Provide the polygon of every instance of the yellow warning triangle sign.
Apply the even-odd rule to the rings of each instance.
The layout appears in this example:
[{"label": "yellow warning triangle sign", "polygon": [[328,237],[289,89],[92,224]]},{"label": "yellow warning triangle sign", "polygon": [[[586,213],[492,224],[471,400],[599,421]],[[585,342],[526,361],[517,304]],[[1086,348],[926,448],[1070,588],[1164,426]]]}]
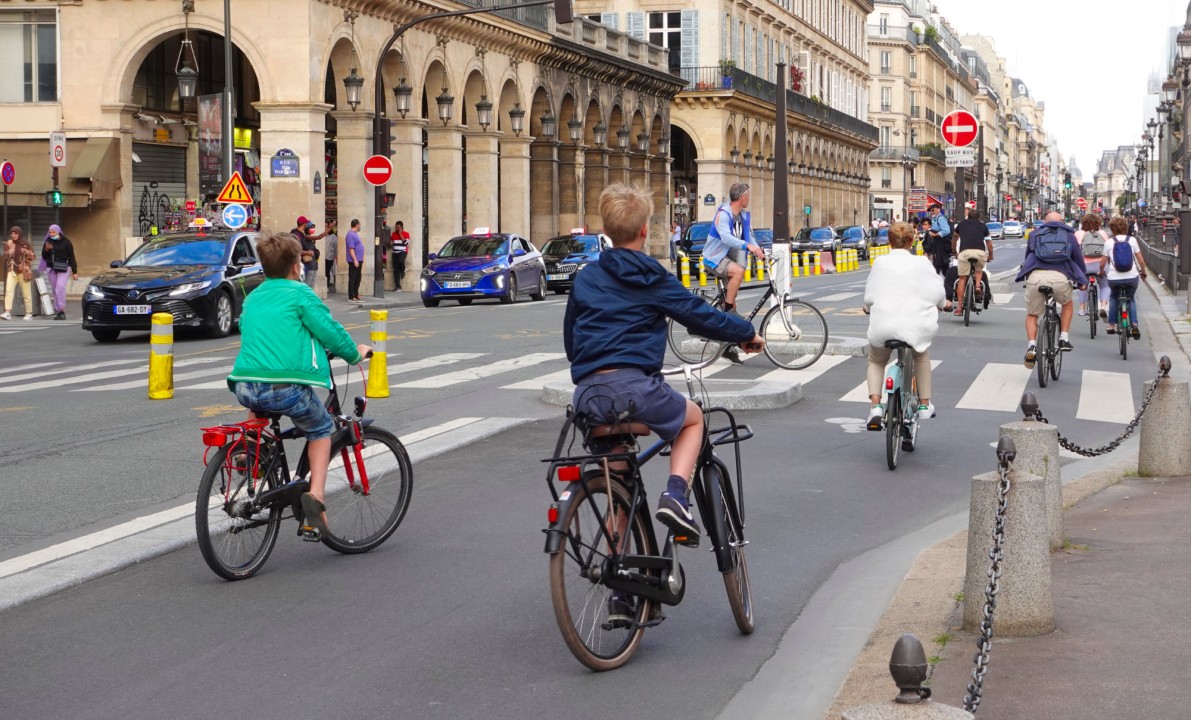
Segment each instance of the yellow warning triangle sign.
[{"label": "yellow warning triangle sign", "polygon": [[216,201],[222,203],[252,204],[253,200],[239,172],[236,170],[223,188]]}]

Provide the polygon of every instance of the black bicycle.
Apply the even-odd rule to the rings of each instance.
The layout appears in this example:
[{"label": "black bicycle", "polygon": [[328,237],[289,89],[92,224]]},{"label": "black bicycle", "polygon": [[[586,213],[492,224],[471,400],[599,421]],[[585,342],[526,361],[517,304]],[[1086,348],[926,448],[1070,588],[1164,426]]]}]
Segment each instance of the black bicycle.
[{"label": "black bicycle", "polygon": [[1119,349],[1122,359],[1127,359],[1128,344],[1131,334],[1135,339],[1141,336],[1136,324],[1136,318],[1131,317],[1129,310],[1133,289],[1127,286],[1117,286],[1116,291],[1117,313],[1115,318],[1116,324],[1116,332],[1119,337]]},{"label": "black bicycle", "polygon": [[[679,605],[686,592],[685,573],[678,558],[677,545],[697,546],[699,538],[679,536],[668,530],[659,550],[640,467],[658,455],[668,455],[668,442],[660,441],[640,453],[636,438],[650,434],[647,426],[634,422],[627,416],[611,425],[590,425],[585,415],[570,415],[562,430],[546,478],[553,499],[548,510],[545,551],[548,555],[551,595],[556,619],[567,647],[582,664],[595,671],[613,670],[628,661],[638,646],[645,629],[659,625],[664,618],[661,605]],[[743,491],[740,443],[754,436],[752,430],[723,408],[705,408],[704,440],[694,474],[693,495],[723,578],[735,623],[743,635],[754,630],[753,604],[745,553]],[[713,363],[718,354],[701,363],[668,370],[664,374],[684,374],[690,396],[695,399],[694,373]],[[735,452],[735,484],[727,464],[715,453],[716,446],[732,445]],[[573,455],[568,452],[579,439],[585,452]],[[713,428],[710,419],[722,415],[726,424]]]},{"label": "black bicycle", "polygon": [[[774,262],[770,258],[766,289],[752,311],[745,317],[751,323],[768,301],[776,297],[776,304],[764,314],[758,334],[766,341],[764,353],[778,367],[794,370],[808,368],[824,354],[828,340],[827,322],[821,312],[809,302],[779,292],[773,282]],[[687,364],[702,363],[707,357],[721,355],[726,344],[699,336],[671,318],[667,334],[669,346],[679,360]],[[716,295],[710,296],[697,291],[701,297],[718,309],[724,309],[727,287],[722,279],[716,278]]]},{"label": "black bicycle", "polygon": [[976,301],[976,297],[977,293],[980,289],[982,274],[977,272],[976,268],[978,261],[976,258],[968,258],[969,268],[968,279],[965,284],[965,290],[961,299],[962,314],[965,327],[970,326],[970,319],[973,312],[979,314],[980,310]]},{"label": "black bicycle", "polygon": [[1089,323],[1090,334],[1090,338],[1095,339],[1097,332],[1097,325],[1099,317],[1099,283],[1095,274],[1088,273],[1088,283],[1086,309]]},{"label": "black bicycle", "polygon": [[1060,328],[1060,320],[1059,307],[1054,297],[1052,288],[1048,286],[1039,286],[1038,290],[1046,297],[1044,312],[1039,319],[1036,342],[1036,367],[1039,386],[1046,387],[1050,379],[1058,380],[1061,372],[1063,353],[1058,347],[1058,340]]},{"label": "black bicycle", "polygon": [[203,429],[205,471],[199,485],[195,516],[198,544],[204,560],[215,573],[228,580],[246,579],[257,573],[270,555],[287,511],[298,523],[298,536],[305,540],[319,542],[338,552],[347,554],[364,553],[379,546],[396,530],[408,508],[413,481],[412,466],[404,446],[395,435],[374,425],[372,419],[363,417],[367,400],[356,396],[353,415],[342,414],[334,373],[325,404],[335,423],[325,497],[328,532],[322,535],[305,521],[299,497],[309,489],[307,452],[303,446],[292,478],[283,442],[303,437],[303,431],[295,427],[280,429],[280,414]]}]

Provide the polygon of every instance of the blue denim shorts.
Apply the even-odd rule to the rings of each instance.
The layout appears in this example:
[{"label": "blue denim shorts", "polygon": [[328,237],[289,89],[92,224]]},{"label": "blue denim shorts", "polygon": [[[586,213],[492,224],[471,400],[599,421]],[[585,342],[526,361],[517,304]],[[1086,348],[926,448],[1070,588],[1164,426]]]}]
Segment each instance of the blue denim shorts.
[{"label": "blue denim shorts", "polygon": [[669,386],[661,375],[646,374],[643,370],[628,368],[601,374],[592,374],[580,380],[574,391],[573,404],[576,411],[588,415],[595,424],[611,424],[623,413],[628,413],[625,419],[645,424],[662,439],[672,441],[681,430],[686,416],[686,398]]},{"label": "blue denim shorts", "polygon": [[257,382],[236,382],[235,395],[240,404],[255,412],[262,413],[278,413],[290,418],[298,428],[302,430],[308,440],[316,440],[329,437],[333,434],[333,418],[318,399],[312,386],[301,384],[280,384]]}]

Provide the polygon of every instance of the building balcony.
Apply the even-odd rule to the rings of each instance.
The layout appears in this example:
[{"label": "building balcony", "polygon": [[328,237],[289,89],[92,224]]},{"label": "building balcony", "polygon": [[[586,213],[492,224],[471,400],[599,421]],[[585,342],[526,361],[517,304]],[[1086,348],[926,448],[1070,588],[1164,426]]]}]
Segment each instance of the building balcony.
[{"label": "building balcony", "polygon": [[881,145],[873,150],[870,154],[870,161],[880,161],[899,162],[904,159],[908,159],[918,163],[921,154],[918,148],[913,146]]},{"label": "building balcony", "polygon": [[875,40],[887,40],[897,42],[905,42],[913,46],[918,46],[920,41],[917,33],[910,26],[892,26],[876,24],[867,26],[867,33],[869,38]]},{"label": "building balcony", "polygon": [[917,147],[922,157],[936,160],[940,163],[946,163],[946,154],[943,148],[935,144],[926,144]]},{"label": "building balcony", "polygon": [[891,112],[891,104],[887,103],[882,103],[880,106],[880,112]]},{"label": "building balcony", "polygon": [[910,111],[910,116],[916,119],[920,117],[920,106],[911,106]]},{"label": "building balcony", "polygon": [[[720,94],[738,92],[766,103],[776,104],[777,85],[733,66],[726,73],[718,66],[706,67],[684,67],[678,72],[686,84],[684,92],[704,92]],[[787,110],[802,116],[815,124],[839,131],[855,135],[876,145],[878,141],[878,128],[857,118],[832,108],[824,103],[795,91],[787,89],[786,102]]]}]

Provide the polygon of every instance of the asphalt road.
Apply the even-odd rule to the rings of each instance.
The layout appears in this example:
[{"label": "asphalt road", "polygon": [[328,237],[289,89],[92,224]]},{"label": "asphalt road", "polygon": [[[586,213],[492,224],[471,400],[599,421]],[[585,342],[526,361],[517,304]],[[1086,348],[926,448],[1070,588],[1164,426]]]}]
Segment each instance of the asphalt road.
[{"label": "asphalt road", "polygon": [[[851,399],[865,372],[862,358],[823,360],[800,402],[787,409],[741,415],[758,433],[747,446],[745,498],[757,629],[749,638],[737,634],[714,562],[706,550],[686,552],[688,595],[646,639],[627,668],[596,676],[577,664],[561,642],[550,605],[542,534],[548,498],[541,459],[551,451],[562,409],[540,404],[530,382],[566,370],[565,360],[539,355],[561,352],[562,297],[517,305],[396,309],[391,313],[393,397],[369,405],[378,422],[402,435],[463,417],[525,417],[536,421],[416,465],[412,508],[394,537],[374,553],[348,558],[296,540],[289,524],[262,574],[246,582],[225,583],[210,573],[192,546],[0,615],[6,652],[0,662],[0,718],[206,717],[229,708],[250,707],[254,717],[522,718],[534,712],[582,718],[661,716],[714,718],[771,657],[811,596],[841,563],[967,508],[969,477],[992,469],[996,427],[1013,419],[1024,339],[1020,287],[967,327],[946,317],[934,346],[937,419],[923,426],[917,450],[893,474],[885,468],[883,435],[860,430],[867,404]],[[193,497],[200,470],[199,425],[240,415],[229,393],[216,388],[181,390],[173,401],[148,402],[143,388],[90,389],[132,380],[130,376],[80,380],[100,368],[20,381],[0,380],[2,425],[0,486],[7,500],[0,561]],[[1032,375],[1024,381],[1062,432],[1086,444],[1101,444],[1124,428],[1115,417],[1139,402],[1140,385],[1155,369],[1144,339],[1124,363],[1103,335],[1093,342],[1077,323],[1061,380],[1040,392]],[[0,335],[0,352],[9,368],[54,361],[71,367],[146,356],[144,336],[101,347],[74,326]],[[862,337],[866,323],[858,308],[866,272],[796,280],[798,290],[824,308],[833,334]],[[236,336],[223,341],[185,340],[178,344],[178,359],[234,358]],[[762,357],[721,376],[756,377],[774,370]],[[1000,248],[993,272],[1009,269],[1020,259],[1019,242]],[[366,314],[341,314],[359,339],[367,337]],[[485,355],[429,368],[427,359],[462,353]],[[646,481],[660,490],[665,470],[652,466]],[[841,650],[829,644],[815,650],[828,659]]]}]

